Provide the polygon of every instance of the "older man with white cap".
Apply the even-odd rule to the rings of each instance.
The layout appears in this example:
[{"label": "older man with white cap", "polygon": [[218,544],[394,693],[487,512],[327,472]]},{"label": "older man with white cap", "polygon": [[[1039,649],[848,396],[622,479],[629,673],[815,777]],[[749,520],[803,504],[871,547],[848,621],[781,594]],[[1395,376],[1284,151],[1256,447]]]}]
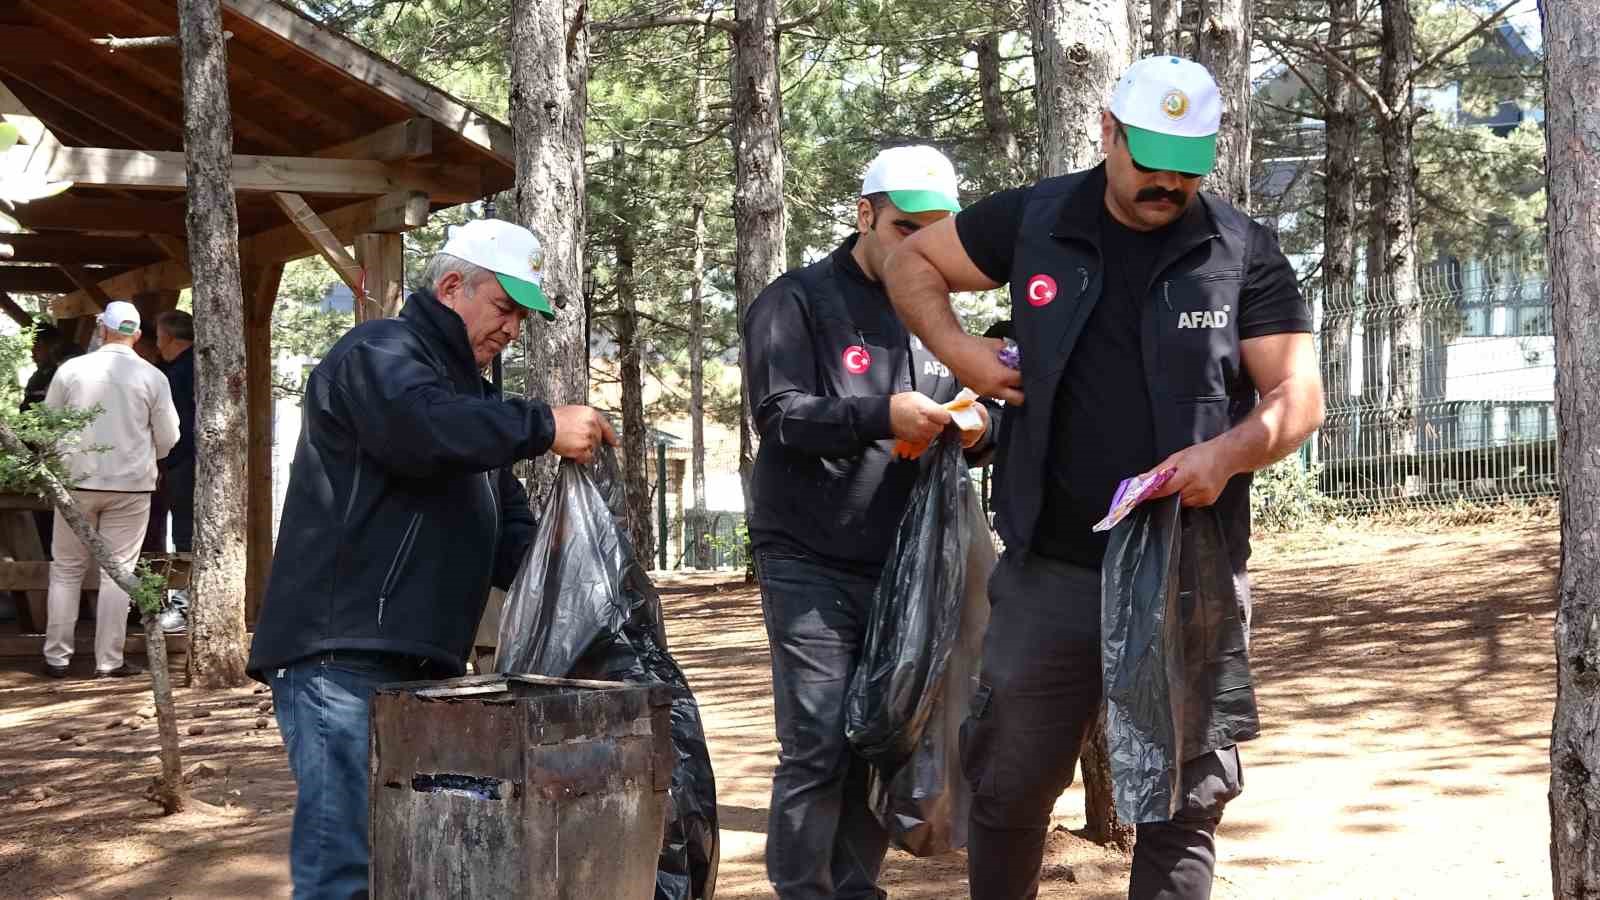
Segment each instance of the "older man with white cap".
[{"label": "older man with white cap", "polygon": [[[63,362],[51,382],[43,404],[53,409],[101,410],[79,435],[66,463],[74,482],[73,499],[120,565],[131,567],[136,562],[149,522],[151,495],[157,484],[157,460],[166,456],[179,438],[179,420],[165,376],[132,349],[141,336],[140,313],[132,303],[113,300],[97,318],[101,346],[94,352]],[[89,552],[61,516],[55,517],[43,672],[49,677],[62,678],[68,674],[84,576],[95,564]],[[112,579],[102,577],[96,607],[95,673],[97,677],[126,677],[143,672],[123,659],[130,598]]]},{"label": "older man with white cap", "polygon": [[[961,390],[955,378],[896,318],[880,282],[884,260],[907,236],[950,217],[959,207],[956,175],[950,162],[933,147],[913,146],[884,150],[868,166],[856,206],[856,233],[818,263],[786,273],[766,288],[748,310],[745,326],[745,372],[761,444],[754,470],[750,525],[771,652],[780,758],[774,778],[766,846],[767,874],[781,900],[882,897],[876,883],[889,840],[867,804],[867,765],[851,752],[844,735],[844,695],[863,647],[873,594],[920,467],[893,454],[895,438],[924,446],[952,422],[942,405]],[[987,429],[962,432],[971,455],[985,452]]]},{"label": "older man with white cap", "polygon": [[616,437],[601,413],[587,406],[552,407],[534,398],[502,398],[481,372],[518,335],[530,310],[549,320],[556,315],[542,285],[543,252],[537,238],[527,229],[498,220],[477,220],[455,228],[397,318],[361,323],[340,340],[314,369],[306,384],[303,427],[293,461],[271,577],[247,668],[252,676],[269,684],[298,792],[290,850],[295,898],[365,897],[368,881],[368,712],[373,689],[381,683],[461,676],[491,585],[507,588],[526,552],[534,524],[527,498],[510,466],[548,453],[588,462],[601,442],[616,444]]},{"label": "older man with white cap", "polygon": [[[1102,121],[1103,165],[994,195],[909,241],[887,267],[888,291],[908,325],[974,389],[1009,401],[997,452],[994,506],[1006,551],[989,583],[992,603],[980,688],[964,739],[964,768],[976,787],[968,840],[971,894],[983,900],[1034,898],[1051,807],[1071,780],[1081,742],[1101,707],[1101,569],[1108,538],[1092,530],[1126,475],[1172,470],[1162,495],[1181,494],[1184,525],[1203,524],[1222,534],[1226,559],[1183,559],[1188,573],[1208,564],[1232,570],[1234,590],[1207,597],[1182,624],[1184,635],[1238,650],[1182,670],[1188,696],[1206,699],[1188,711],[1180,803],[1167,820],[1139,822],[1129,895],[1136,898],[1209,897],[1215,861],[1213,836],[1224,807],[1243,787],[1237,745],[1259,730],[1243,642],[1248,629],[1249,473],[1291,453],[1321,423],[1321,383],[1309,333],[1311,320],[1292,269],[1270,231],[1199,185],[1214,164],[1222,98],[1206,69],[1170,55],[1137,61],[1121,78]],[[1020,372],[997,361],[997,343],[965,333],[950,310],[949,292],[995,288],[1010,283],[1012,326],[1020,351]]]}]

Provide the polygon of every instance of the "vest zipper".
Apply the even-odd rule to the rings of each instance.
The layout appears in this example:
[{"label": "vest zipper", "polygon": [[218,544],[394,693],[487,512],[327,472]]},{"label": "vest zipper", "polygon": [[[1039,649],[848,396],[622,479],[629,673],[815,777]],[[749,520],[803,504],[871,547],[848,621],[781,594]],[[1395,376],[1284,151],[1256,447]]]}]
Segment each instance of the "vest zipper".
[{"label": "vest zipper", "polygon": [[381,628],[386,601],[399,575],[408,559],[422,516],[420,512],[413,515],[379,592],[377,618],[377,626]]},{"label": "vest zipper", "polygon": [[1170,299],[1170,280],[1163,281],[1163,298],[1170,312],[1173,308]]}]

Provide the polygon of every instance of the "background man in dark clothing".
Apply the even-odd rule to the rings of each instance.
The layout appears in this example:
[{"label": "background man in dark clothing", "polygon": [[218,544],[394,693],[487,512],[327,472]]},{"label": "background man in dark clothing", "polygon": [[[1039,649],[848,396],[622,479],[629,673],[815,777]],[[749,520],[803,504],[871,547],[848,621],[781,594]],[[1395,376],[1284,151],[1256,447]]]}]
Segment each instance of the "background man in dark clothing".
[{"label": "background man in dark clothing", "polygon": [[[896,319],[878,278],[885,257],[902,239],[958,209],[956,176],[948,160],[930,147],[905,147],[884,151],[869,167],[858,203],[858,232],[825,259],[786,274],[765,289],[748,312],[745,330],[745,369],[761,444],[754,472],[750,525],[772,658],[776,720],[781,753],[774,779],[766,847],[767,874],[781,900],[882,897],[875,884],[889,840],[867,805],[866,764],[851,753],[844,734],[844,694],[862,650],[872,596],[920,468],[917,462],[893,458],[894,438],[925,446],[951,422],[941,403],[958,394],[957,380]],[[963,433],[969,447],[984,437],[984,429]]]},{"label": "background man in dark clothing", "polygon": [[[179,442],[162,462],[161,490],[165,510],[171,517],[171,539],[174,550],[179,553],[192,553],[194,506],[195,460],[194,428],[196,404],[195,396],[194,329],[192,315],[174,309],[157,317],[157,347],[179,416],[180,428]],[[169,608],[160,615],[159,622],[165,631],[179,631],[187,626],[188,591],[174,591]]]},{"label": "background man in dark clothing", "polygon": [[[35,330],[31,351],[35,369],[24,386],[24,397],[20,407],[23,412],[44,401],[53,378],[60,365],[68,359],[82,355],[82,349],[53,326],[41,323]],[[35,522],[46,557],[50,557],[53,533],[53,509],[34,512]]]},{"label": "background man in dark clothing", "polygon": [[[1204,67],[1172,56],[1140,60],[1123,76],[1102,119],[1103,166],[992,196],[908,241],[889,263],[885,280],[899,314],[968,386],[1009,403],[997,451],[994,505],[1006,552],[989,583],[993,613],[986,638],[982,683],[963,741],[965,770],[975,787],[968,852],[972,897],[1017,900],[1036,896],[1043,841],[1053,802],[1070,782],[1082,738],[1102,699],[1100,647],[1101,564],[1107,540],[1089,527],[1105,513],[1120,478],[1148,471],[1175,470],[1163,494],[1181,494],[1185,517],[1216,516],[1225,535],[1237,599],[1234,619],[1211,627],[1243,630],[1248,625],[1249,473],[1291,453],[1322,421],[1322,394],[1307,312],[1293,271],[1270,232],[1198,185],[1213,165],[1221,101]],[[1235,742],[1254,736],[1251,727],[1223,728],[1221,738],[1184,763],[1183,805],[1170,821],[1139,824],[1129,896],[1140,898],[1209,897],[1214,865],[1213,835],[1224,805],[1243,787]],[[1009,282],[1022,371],[1000,365],[995,342],[964,333],[949,307],[949,291],[985,289]]]},{"label": "background man in dark clothing", "polygon": [[529,309],[553,317],[540,285],[541,249],[532,232],[504,221],[478,220],[456,228],[398,317],[359,324],[333,347],[307,380],[302,431],[293,461],[272,574],[247,668],[253,677],[271,684],[276,714],[299,790],[290,845],[295,898],[365,897],[368,881],[368,717],[372,690],[382,683],[461,676],[491,584],[507,588],[521,563],[535,526],[526,496],[510,465],[548,452],[587,463],[602,440],[615,446],[617,438],[599,412],[586,406],[551,407],[535,399],[502,399],[480,373],[518,335]]}]

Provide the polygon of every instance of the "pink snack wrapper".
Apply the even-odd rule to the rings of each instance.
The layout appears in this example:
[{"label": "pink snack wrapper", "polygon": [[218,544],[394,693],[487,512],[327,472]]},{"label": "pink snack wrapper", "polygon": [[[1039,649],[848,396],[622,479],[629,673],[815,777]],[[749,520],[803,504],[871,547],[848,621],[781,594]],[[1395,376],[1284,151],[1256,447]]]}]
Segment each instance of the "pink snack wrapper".
[{"label": "pink snack wrapper", "polygon": [[1095,532],[1104,532],[1110,530],[1121,521],[1140,503],[1170,480],[1175,470],[1169,468],[1155,473],[1147,478],[1136,476],[1124,479],[1119,485],[1113,497],[1108,514],[1091,528]]}]

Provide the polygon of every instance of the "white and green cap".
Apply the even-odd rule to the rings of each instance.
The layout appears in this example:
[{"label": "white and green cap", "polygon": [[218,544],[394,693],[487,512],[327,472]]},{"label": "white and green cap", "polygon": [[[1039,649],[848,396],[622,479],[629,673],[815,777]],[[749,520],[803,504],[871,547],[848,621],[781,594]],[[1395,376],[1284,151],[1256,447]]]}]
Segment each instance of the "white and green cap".
[{"label": "white and green cap", "polygon": [[1207,175],[1215,165],[1217,135],[1223,106],[1217,85],[1204,65],[1170,55],[1142,59],[1130,66],[1116,84],[1109,110],[1125,127],[1129,151],[1135,163],[1150,169],[1167,170],[1194,175]]},{"label": "white and green cap", "polygon": [[494,219],[478,219],[453,228],[441,253],[458,258],[491,271],[511,299],[522,306],[538,312],[547,319],[554,319],[552,307],[542,289],[543,250],[538,238],[528,229],[506,221]]},{"label": "white and green cap", "polygon": [[115,333],[125,336],[132,336],[141,330],[141,316],[136,306],[130,302],[117,300],[109,302],[98,318],[99,323]]},{"label": "white and green cap", "polygon": [[889,148],[879,153],[868,166],[862,183],[861,196],[886,192],[894,205],[904,212],[915,213],[942,210],[954,213],[960,211],[956,173],[950,160],[933,147],[919,145]]}]

